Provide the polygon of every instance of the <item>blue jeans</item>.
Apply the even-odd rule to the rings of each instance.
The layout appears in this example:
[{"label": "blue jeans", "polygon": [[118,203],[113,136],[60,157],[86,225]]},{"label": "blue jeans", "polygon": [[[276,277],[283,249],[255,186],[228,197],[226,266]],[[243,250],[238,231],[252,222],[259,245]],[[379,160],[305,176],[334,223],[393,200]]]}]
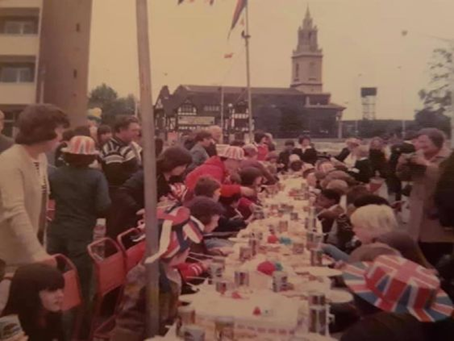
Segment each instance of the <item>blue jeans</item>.
[{"label": "blue jeans", "polygon": [[330,244],[322,244],[321,247],[325,254],[329,255],[331,257],[336,261],[344,261],[344,262],[348,261],[349,257],[350,256],[346,253],[342,251],[335,246]]}]

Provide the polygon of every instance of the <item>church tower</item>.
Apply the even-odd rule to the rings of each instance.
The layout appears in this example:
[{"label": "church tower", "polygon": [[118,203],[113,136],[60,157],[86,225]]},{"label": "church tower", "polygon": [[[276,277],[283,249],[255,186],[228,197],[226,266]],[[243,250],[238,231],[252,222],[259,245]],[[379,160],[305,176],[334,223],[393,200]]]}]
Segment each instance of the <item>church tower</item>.
[{"label": "church tower", "polygon": [[293,51],[292,62],[292,80],[291,87],[306,93],[321,93],[323,88],[322,79],[322,66],[323,54],[318,45],[318,29],[314,24],[308,7],[302,26],[298,29],[298,44],[296,50]]}]

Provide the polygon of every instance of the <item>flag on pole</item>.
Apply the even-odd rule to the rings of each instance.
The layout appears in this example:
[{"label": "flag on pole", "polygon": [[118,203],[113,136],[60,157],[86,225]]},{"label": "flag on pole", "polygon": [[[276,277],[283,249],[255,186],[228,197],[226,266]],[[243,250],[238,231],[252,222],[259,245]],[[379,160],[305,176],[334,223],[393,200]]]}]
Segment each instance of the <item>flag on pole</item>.
[{"label": "flag on pole", "polygon": [[231,30],[233,30],[237,24],[239,20],[244,9],[246,8],[247,4],[247,0],[238,0],[234,13],[232,21]]}]

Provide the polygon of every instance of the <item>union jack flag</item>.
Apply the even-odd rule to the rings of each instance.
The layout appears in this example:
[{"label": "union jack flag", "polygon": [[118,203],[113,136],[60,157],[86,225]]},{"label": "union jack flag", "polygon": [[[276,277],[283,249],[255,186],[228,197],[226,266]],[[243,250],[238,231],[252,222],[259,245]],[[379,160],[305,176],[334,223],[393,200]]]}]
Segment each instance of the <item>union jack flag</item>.
[{"label": "union jack flag", "polygon": [[381,310],[399,313],[410,313],[422,322],[431,322],[443,319],[450,315],[453,310],[452,304],[447,295],[440,288],[440,283],[437,277],[429,270],[404,258],[396,256],[379,256],[373,264],[364,263],[348,265],[344,272],[344,279],[349,288],[356,294]]}]

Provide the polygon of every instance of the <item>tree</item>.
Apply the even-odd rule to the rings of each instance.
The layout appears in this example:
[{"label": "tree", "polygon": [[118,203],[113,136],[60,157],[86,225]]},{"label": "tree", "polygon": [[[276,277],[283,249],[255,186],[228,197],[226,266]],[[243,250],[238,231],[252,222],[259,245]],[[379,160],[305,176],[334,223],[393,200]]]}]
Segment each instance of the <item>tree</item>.
[{"label": "tree", "polygon": [[442,130],[449,135],[450,133],[450,118],[445,115],[451,105],[451,93],[449,83],[450,77],[450,73],[454,72],[453,55],[451,51],[443,48],[434,49],[432,59],[429,64],[430,74],[431,78],[428,89],[423,89],[419,91],[419,96],[423,103],[423,109],[416,113],[415,118],[416,124],[418,128],[434,127]]},{"label": "tree", "polygon": [[432,59],[429,64],[430,74],[431,78],[428,89],[420,90],[419,95],[420,98],[423,102],[424,108],[434,112],[441,109],[444,112],[451,104],[451,95],[449,87],[450,72],[454,72],[453,63],[453,56],[451,51],[442,48],[434,49]]},{"label": "tree", "polygon": [[134,96],[130,94],[126,97],[119,97],[116,91],[111,87],[105,84],[102,84],[91,91],[89,97],[89,105],[91,108],[95,107],[99,107],[102,111],[102,120],[104,124],[112,124],[114,120],[117,115],[133,115],[135,112],[136,100]]}]

